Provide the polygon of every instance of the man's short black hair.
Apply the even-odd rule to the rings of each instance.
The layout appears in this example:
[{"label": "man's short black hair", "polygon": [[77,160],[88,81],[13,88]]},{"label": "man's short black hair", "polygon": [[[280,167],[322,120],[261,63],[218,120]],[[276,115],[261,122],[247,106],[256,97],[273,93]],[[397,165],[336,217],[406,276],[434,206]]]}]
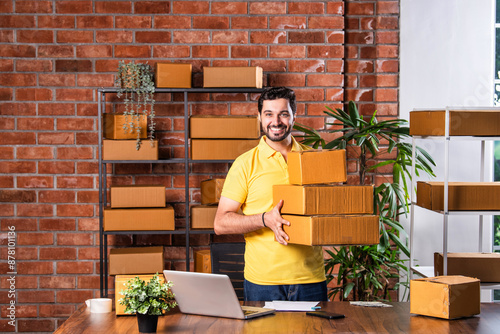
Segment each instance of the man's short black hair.
[{"label": "man's short black hair", "polygon": [[295,94],[293,90],[285,87],[269,87],[264,90],[261,95],[258,101],[258,107],[259,115],[262,111],[263,105],[264,100],[274,100],[283,98],[288,100],[291,109],[294,116],[296,112],[296,99]]}]

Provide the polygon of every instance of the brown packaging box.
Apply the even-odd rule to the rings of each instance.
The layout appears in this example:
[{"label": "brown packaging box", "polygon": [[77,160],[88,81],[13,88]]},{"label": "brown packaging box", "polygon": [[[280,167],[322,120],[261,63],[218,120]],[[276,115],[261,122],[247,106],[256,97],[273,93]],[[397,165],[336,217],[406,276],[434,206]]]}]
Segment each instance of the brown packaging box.
[{"label": "brown packaging box", "polygon": [[136,150],[136,140],[103,140],[102,151],[102,160],[158,160],[158,140],[153,140],[153,147],[149,140],[143,140],[140,149]]},{"label": "brown packaging box", "polygon": [[206,249],[208,250],[196,250],[194,253],[195,260],[195,272],[207,273],[211,273],[211,257],[210,250]]},{"label": "brown packaging box", "polygon": [[334,214],[338,215],[353,214],[373,214],[373,185],[361,186],[342,185],[338,186],[330,185],[273,185],[273,203],[274,207],[278,203],[280,199],[284,200],[283,206],[281,210],[281,214],[312,215]]},{"label": "brown packaging box", "polygon": [[479,279],[462,276],[440,276],[420,279],[410,280],[410,313],[447,319],[451,319],[472,316],[480,313],[480,283]]},{"label": "brown packaging box", "polygon": [[258,139],[191,139],[191,160],[233,160],[242,154],[258,145],[259,141]]},{"label": "brown packaging box", "polygon": [[[500,198],[500,182],[482,182],[478,183],[470,182],[448,182],[448,210],[500,210],[500,201],[497,199]],[[444,182],[427,182],[419,181],[417,184],[417,205],[430,210],[444,210]]]},{"label": "brown packaging box", "polygon": [[142,274],[156,273],[157,272],[161,274],[164,268],[163,246],[158,246],[156,247],[145,247],[119,248],[111,249],[109,257],[109,275],[115,275]]},{"label": "brown packaging box", "polygon": [[105,231],[126,231],[171,230],[175,230],[175,224],[174,209],[169,206],[165,208],[125,209],[117,209],[105,208],[103,214],[103,227]]},{"label": "brown packaging box", "polygon": [[257,116],[190,116],[190,138],[213,139],[220,139],[224,138],[233,139],[258,139],[260,136],[260,123]]},{"label": "brown packaging box", "polygon": [[155,73],[156,87],[161,88],[191,88],[192,84],[192,64],[165,63],[156,63]]},{"label": "brown packaging box", "polygon": [[263,68],[256,66],[258,67],[203,67],[203,74],[204,82],[203,87],[243,87],[262,88],[263,84]]},{"label": "brown packaging box", "polygon": [[[460,275],[478,278],[483,283],[491,283],[500,282],[500,253],[447,253],[448,268],[447,275]],[[434,272],[436,276],[443,275],[443,254],[435,252],[434,255]]]},{"label": "brown packaging box", "polygon": [[312,216],[282,215],[283,218],[292,224],[289,226],[283,226],[284,231],[288,234],[289,238],[288,242],[292,244],[313,245],[370,245],[379,243],[379,220],[378,216],[370,215],[356,215],[344,216],[334,215]]},{"label": "brown packaging box", "polygon": [[312,150],[299,152],[295,151],[288,153],[289,183],[299,185],[313,184],[332,183],[344,182],[347,180],[346,163],[346,150]]},{"label": "brown packaging box", "polygon": [[147,138],[147,117],[143,115],[139,116],[138,120],[133,120],[132,116],[126,116],[122,114],[106,113],[104,115],[104,137],[108,139],[137,139],[137,133],[133,130],[129,129],[126,133],[122,126],[125,122],[129,123],[133,122],[136,126],[140,126],[141,128],[139,137],[142,139]]},{"label": "brown packaging box", "polygon": [[224,183],[225,179],[210,179],[201,181],[201,204],[216,204],[219,202]]},{"label": "brown packaging box", "polygon": [[[469,110],[465,111],[457,110],[449,110],[449,135],[454,136],[496,136],[500,135],[500,110]],[[435,110],[433,111],[414,111],[410,112],[410,135],[427,136],[445,136],[445,110]]]},{"label": "brown packaging box", "polygon": [[158,207],[166,207],[165,187],[160,185],[131,185],[127,186],[114,186],[110,187],[110,202],[111,208],[135,208]]},{"label": "brown packaging box", "polygon": [[[134,314],[129,314],[125,313],[125,306],[119,304],[119,300],[125,296],[120,292],[127,289],[126,284],[127,281],[138,276],[143,280],[147,282],[152,278],[154,274],[150,274],[146,275],[115,275],[115,309],[116,315],[136,315]],[[160,283],[164,283],[164,279],[163,274],[159,272]]]},{"label": "brown packaging box", "polygon": [[214,229],[214,224],[215,216],[218,208],[216,205],[197,205],[191,207],[191,229]]}]

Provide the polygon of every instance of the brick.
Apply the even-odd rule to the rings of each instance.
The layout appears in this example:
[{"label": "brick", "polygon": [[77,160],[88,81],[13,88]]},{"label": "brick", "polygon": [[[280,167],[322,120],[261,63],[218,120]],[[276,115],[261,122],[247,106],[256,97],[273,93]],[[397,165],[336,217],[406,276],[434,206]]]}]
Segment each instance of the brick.
[{"label": "brick", "polygon": [[97,219],[93,218],[79,218],[78,221],[78,230],[81,231],[98,231],[99,225],[99,223]]},{"label": "brick", "polygon": [[286,43],[287,39],[286,32],[280,31],[252,31],[250,37],[250,42],[253,44],[275,44]]},{"label": "brick", "polygon": [[99,249],[96,247],[91,247],[87,248],[79,248],[78,251],[78,259],[81,260],[99,260],[100,256],[99,253]]},{"label": "brick", "polygon": [[[19,318],[36,318],[37,316],[37,306],[35,305],[16,305],[16,317]],[[2,306],[1,309],[1,317],[3,318],[7,318],[9,313],[10,313],[10,310],[8,310],[8,306]]]},{"label": "brick", "polygon": [[94,184],[94,182],[93,177],[81,176],[75,177],[65,176],[61,176],[57,178],[57,188],[93,188]]},{"label": "brick", "polygon": [[376,13],[379,14],[399,14],[399,2],[397,1],[378,1],[377,4],[376,9]]},{"label": "brick", "polygon": [[35,86],[36,84],[36,76],[35,74],[13,73],[3,73],[1,77],[0,78],[0,85],[9,86]]},{"label": "brick", "polygon": [[57,291],[56,294],[57,302],[58,304],[71,303],[82,303],[86,300],[94,297],[92,291],[90,290],[85,290],[69,291],[63,290],[61,291]]},{"label": "brick", "polygon": [[1,58],[0,61],[0,71],[4,72],[13,71],[14,67],[14,63],[13,59],[7,59]]},{"label": "brick", "polygon": [[76,260],[77,256],[76,257],[77,253],[75,248],[53,247],[42,247],[44,248],[40,248],[40,260]]},{"label": "brick", "polygon": [[35,133],[29,132],[3,132],[2,135],[2,145],[34,145],[36,142],[36,138]]},{"label": "brick", "polygon": [[374,36],[373,32],[367,31],[369,32],[352,32],[350,31],[346,33],[346,43],[351,44],[373,44],[374,40]]},{"label": "brick", "polygon": [[299,43],[303,44],[318,43],[324,43],[325,41],[325,37],[324,32],[320,31],[316,32],[289,32],[288,35],[288,43]]},{"label": "brick", "polygon": [[35,191],[23,190],[14,190],[0,189],[0,202],[15,202],[19,203],[34,202],[36,201],[36,193]]},{"label": "brick", "polygon": [[379,73],[382,72],[392,72],[397,73],[399,70],[399,61],[395,60],[376,60],[375,71]]},{"label": "brick", "polygon": [[39,0],[37,1],[17,1],[16,4],[16,13],[34,13],[38,14],[47,13],[51,13],[53,9],[51,1],[43,1]]},{"label": "brick", "polygon": [[260,29],[267,28],[268,26],[268,18],[263,16],[251,17],[243,16],[241,17],[232,17],[231,20],[231,28],[234,29]]},{"label": "brick", "polygon": [[19,188],[49,188],[53,187],[53,177],[43,176],[18,176],[17,179],[17,184]]},{"label": "brick", "polygon": [[80,103],[78,104],[77,105],[77,115],[80,116],[97,116],[98,114],[98,109],[96,104],[94,103]]},{"label": "brick", "polygon": [[270,57],[273,58],[306,58],[306,47],[302,45],[273,45],[269,47]]},{"label": "brick", "polygon": [[17,123],[17,129],[20,130],[54,130],[54,120],[50,118],[45,118],[39,117],[35,118],[27,117],[25,118],[18,118]]},{"label": "brick", "polygon": [[221,15],[230,15],[247,14],[248,12],[247,7],[247,3],[243,2],[212,2],[211,5],[211,12],[212,14]]},{"label": "brick", "polygon": [[17,153],[16,155],[17,159],[34,159],[38,160],[49,159],[53,159],[54,157],[54,149],[51,147],[42,147],[39,146],[35,147],[21,147],[17,148]]},{"label": "brick", "polygon": [[54,213],[53,207],[52,205],[40,204],[18,204],[17,207],[17,213],[18,217],[45,217],[52,216]]},{"label": "brick", "polygon": [[381,45],[377,47],[378,51],[378,57],[381,58],[398,58],[399,54],[399,47],[396,45]]},{"label": "brick", "polygon": [[59,217],[90,217],[94,216],[94,205],[87,205],[67,204],[62,204],[58,205],[57,206],[57,210],[56,208],[58,218]]},{"label": "brick", "polygon": [[156,44],[161,43],[171,43],[171,36],[170,32],[160,31],[138,31],[136,32],[135,33],[135,39],[136,43],[145,43],[147,44],[152,43]]},{"label": "brick", "polygon": [[373,101],[373,90],[371,89],[348,89],[345,91],[346,97],[348,100],[359,101]]},{"label": "brick", "polygon": [[132,11],[132,6],[131,2],[127,1],[98,1],[96,2],[95,3],[95,12],[98,13],[131,13]]},{"label": "brick", "polygon": [[251,15],[257,15],[262,14],[267,15],[271,14],[273,15],[282,14],[286,14],[286,7],[287,3],[285,2],[279,2],[268,1],[264,2],[252,2],[250,3],[249,12]]},{"label": "brick", "polygon": [[134,2],[134,13],[137,14],[169,14],[170,12],[170,1],[142,1],[138,2]]},{"label": "brick", "polygon": [[288,14],[309,14],[307,15],[316,14],[324,14],[324,4],[321,2],[289,2],[288,5]]},{"label": "brick", "polygon": [[374,13],[374,3],[352,2],[347,2],[345,11],[346,15],[373,15]]},{"label": "brick", "polygon": [[234,58],[263,58],[268,56],[267,53],[267,48],[266,46],[254,45],[237,45],[231,47],[231,56]]},{"label": "brick", "polygon": [[36,88],[19,88],[17,89],[16,90],[16,100],[19,101],[51,101],[52,99],[52,92],[50,89]]},{"label": "brick", "polygon": [[17,174],[24,173],[34,173],[36,170],[36,163],[31,161],[0,161],[0,173],[13,173]]},{"label": "brick", "polygon": [[369,45],[371,46],[363,46],[359,47],[360,53],[359,58],[364,59],[377,58],[377,47],[373,45]]},{"label": "brick", "polygon": [[56,273],[59,274],[89,274],[93,273],[93,262],[85,261],[72,262],[68,261],[69,262],[63,261],[65,262],[57,262],[56,265]]},{"label": "brick", "polygon": [[324,72],[325,70],[325,60],[320,59],[316,60],[304,59],[306,60],[290,60],[289,63],[289,72],[298,72],[302,73],[319,72]]},{"label": "brick", "polygon": [[54,58],[69,58],[74,57],[74,47],[69,45],[42,45],[38,47],[38,57],[47,58],[45,57]]},{"label": "brick", "polygon": [[38,170],[39,174],[73,174],[75,171],[75,167],[74,162],[68,161],[56,161],[58,162],[52,161],[42,161],[38,162]]},{"label": "brick", "polygon": [[14,31],[12,30],[2,30],[4,31],[0,31],[0,42],[3,43],[14,43]]},{"label": "brick", "polygon": [[[76,286],[76,278],[73,276],[39,276],[40,286],[41,289],[74,289]],[[54,250],[59,249],[54,247]],[[61,249],[69,249],[67,248],[60,248]]]},{"label": "brick", "polygon": [[116,45],[115,48],[115,57],[128,58],[149,58],[151,53],[151,47],[146,45],[142,45],[138,46],[134,45]]},{"label": "brick", "polygon": [[31,45],[0,45],[0,52],[2,55],[2,57],[21,57],[25,58],[28,57],[32,58],[36,57],[36,47]]},{"label": "brick", "polygon": [[6,0],[8,1],[4,1],[0,2],[0,13],[12,13],[13,11],[13,0]]},{"label": "brick", "polygon": [[93,101],[93,96],[94,90],[90,89],[57,89],[56,92],[56,100],[59,101]]},{"label": "brick", "polygon": [[2,175],[0,175],[0,187],[3,188],[13,188],[14,186],[14,180],[12,176]]},{"label": "brick", "polygon": [[92,276],[87,275],[83,276],[78,276],[78,283],[77,285],[79,289],[99,289],[100,287],[100,280],[99,276]]},{"label": "brick", "polygon": [[[229,56],[229,51],[227,46],[221,46],[217,45],[215,46],[209,45],[205,46],[203,45],[194,45],[192,48],[192,57],[195,58],[225,58]],[[235,57],[234,55],[233,53],[233,57]]]},{"label": "brick", "polygon": [[21,261],[17,262],[17,271],[19,275],[34,275],[53,274],[53,263],[51,262],[41,262],[29,261],[23,262],[25,261]]},{"label": "brick", "polygon": [[72,305],[57,305],[43,304],[45,305],[40,305],[39,310],[39,315],[41,318],[45,318],[64,317],[66,318],[72,315],[72,313],[76,310],[76,306]]},{"label": "brick", "polygon": [[83,133],[76,133],[76,144],[79,145],[98,145],[99,142],[97,133],[90,133],[87,132]]},{"label": "brick", "polygon": [[78,232],[80,233],[58,233],[56,237],[56,241],[58,246],[89,246],[93,245],[93,234],[91,233],[84,233]]},{"label": "brick", "polygon": [[345,36],[344,31],[335,31],[333,32],[328,32],[327,35],[327,43],[334,44],[344,44],[344,42]]},{"label": "brick", "polygon": [[18,31],[17,32],[17,42],[20,43],[52,43],[54,42],[54,38],[53,31],[47,30],[20,30]]},{"label": "brick", "polygon": [[28,320],[18,319],[17,322],[17,327],[19,332],[53,332],[55,329],[55,321],[50,319],[43,320],[45,319]]},{"label": "brick", "polygon": [[320,17],[309,17],[307,21],[308,21],[308,25],[309,29],[318,29],[339,30],[344,29],[344,17],[336,16],[322,16]]},{"label": "brick", "polygon": [[53,29],[68,29],[75,28],[75,16],[53,15],[39,15],[38,18],[38,28]]},{"label": "brick", "polygon": [[80,43],[92,43],[94,40],[94,35],[93,31],[80,31],[70,30],[67,30],[63,31],[57,31],[57,43],[69,43],[73,44]]},{"label": "brick", "polygon": [[368,17],[366,18],[360,18],[359,23],[361,31],[362,30],[374,30],[376,27],[376,22],[375,17]]},{"label": "brick", "polygon": [[[284,60],[272,59],[256,59],[251,61],[251,66],[258,66],[262,67],[265,72],[269,71],[270,72],[285,72],[286,70],[286,61]],[[254,96],[258,97],[256,93],[255,95],[251,95],[253,100],[255,100],[253,96]]]},{"label": "brick", "polygon": [[[0,100],[3,101],[11,101],[13,98],[13,89],[11,88],[0,88]],[[6,125],[0,125],[0,127],[4,126]]]},{"label": "brick", "polygon": [[58,159],[63,160],[74,159],[72,160],[85,159],[92,159],[93,157],[93,149],[90,147],[58,147],[57,150],[57,155]]},{"label": "brick", "polygon": [[346,72],[349,73],[373,73],[374,69],[374,66],[373,61],[369,60],[364,60],[358,61],[350,60],[346,62]]},{"label": "brick", "polygon": [[57,190],[48,190],[44,191],[39,191],[39,202],[42,203],[75,203],[75,192],[73,191]]},{"label": "brick", "polygon": [[294,87],[301,86],[305,86],[305,82],[306,78],[305,74],[293,74],[285,73],[281,74],[270,74],[269,77],[269,82],[270,86],[277,86],[275,87],[284,86],[290,86]]},{"label": "brick", "polygon": [[196,29],[229,29],[229,19],[228,17],[220,16],[194,16],[193,19],[193,28]]},{"label": "brick", "polygon": [[390,101],[397,102],[398,100],[398,90],[396,89],[377,89],[375,92],[375,101],[380,102],[378,101],[385,102]]},{"label": "brick", "polygon": [[0,147],[0,159],[9,160],[13,160],[14,158],[14,148],[12,147]]},{"label": "brick", "polygon": [[[173,37],[173,42],[180,44],[195,44],[210,43],[210,31],[175,31]],[[214,43],[221,43],[216,41],[214,39]],[[217,32],[213,32],[214,34]]]},{"label": "brick", "polygon": [[[151,16],[115,16],[115,27],[119,29],[121,28],[134,29],[146,29],[152,27],[152,20]],[[155,26],[157,29],[162,28],[156,24],[156,20],[158,20],[165,17],[157,16],[155,18]]]},{"label": "brick", "polygon": [[14,216],[14,205],[10,204],[0,204],[0,209],[4,217],[10,217]]},{"label": "brick", "polygon": [[376,25],[377,29],[398,29],[399,25],[399,21],[397,16],[392,17],[386,16],[378,16],[376,19]]},{"label": "brick", "polygon": [[20,59],[16,61],[16,70],[19,72],[48,72],[52,71],[53,66],[52,65],[52,61],[50,60],[44,60],[32,59],[28,60]]},{"label": "brick", "polygon": [[[76,54],[78,58],[99,58],[112,57],[112,45],[83,45],[81,46],[77,46]],[[121,50],[125,46],[116,46],[116,48],[120,47]],[[127,46],[131,48],[136,48],[131,46]],[[119,57],[119,54],[114,56]],[[139,57],[141,55],[136,55]]]},{"label": "brick", "polygon": [[172,13],[177,14],[208,14],[209,12],[209,2],[207,1],[174,1],[172,7]]},{"label": "brick", "polygon": [[96,204],[99,203],[99,195],[98,191],[79,191],[77,195],[77,202],[80,203],[92,203]]},{"label": "brick", "polygon": [[45,116],[52,115],[59,115],[57,116],[66,115],[74,115],[75,113],[75,109],[74,104],[70,103],[47,103],[45,104],[39,104],[38,107],[38,114],[41,115]]},{"label": "brick", "polygon": [[98,163],[96,162],[92,162],[78,161],[77,164],[77,174],[97,174],[98,172]]},{"label": "brick", "polygon": [[96,42],[99,43],[132,43],[134,34],[130,31],[96,31]]},{"label": "brick", "polygon": [[81,87],[109,87],[114,85],[114,75],[110,74],[79,74],[77,77],[77,85]]},{"label": "brick", "polygon": [[67,219],[63,219],[43,218],[45,219],[40,219],[40,231],[74,231],[76,228],[76,224],[75,219],[65,218]]},{"label": "brick", "polygon": [[376,33],[375,40],[376,44],[398,44],[399,42],[399,35],[398,31],[377,31]]},{"label": "brick", "polygon": [[3,15],[1,20],[0,23],[0,28],[35,28],[36,26],[35,18],[34,16],[26,15]]},{"label": "brick", "polygon": [[88,0],[89,1],[80,0],[82,1],[58,1],[56,4],[56,13],[60,14],[71,13],[79,14],[92,13],[93,10],[92,5],[92,1]]},{"label": "brick", "polygon": [[85,16],[78,16],[76,19],[76,27],[80,29],[108,29],[113,28],[113,16],[105,16],[101,15],[95,16],[87,15]]},{"label": "brick", "polygon": [[[37,304],[42,303],[54,303],[55,301],[55,295],[53,291],[30,291],[18,290],[17,293],[17,302],[20,303],[33,303]],[[52,264],[53,263],[45,262],[44,263]]]},{"label": "brick", "polygon": [[38,136],[38,140],[39,144],[60,145],[72,145],[75,143],[74,134],[69,132],[65,133],[61,132],[56,132],[52,133],[39,133]]}]

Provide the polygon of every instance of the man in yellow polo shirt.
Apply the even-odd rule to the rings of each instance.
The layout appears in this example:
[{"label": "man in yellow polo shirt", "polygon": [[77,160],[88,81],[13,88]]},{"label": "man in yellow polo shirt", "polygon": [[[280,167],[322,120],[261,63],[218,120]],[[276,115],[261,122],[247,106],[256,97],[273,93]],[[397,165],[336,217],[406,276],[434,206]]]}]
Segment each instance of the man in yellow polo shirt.
[{"label": "man in yellow polo shirt", "polygon": [[[227,175],[221,196],[214,224],[215,234],[244,234],[246,242],[244,277],[245,301],[285,300],[298,301],[327,301],[327,292],[322,248],[318,246],[310,246],[287,244],[288,238],[282,226],[291,224],[282,218],[280,212],[283,200],[273,207],[272,188],[274,184],[289,184],[287,160],[288,152],[305,150],[309,148],[297,142],[291,134],[295,120],[296,108],[296,99],[293,90],[283,87],[271,87],[264,91],[258,100],[258,109],[263,135],[257,147],[243,154],[235,160]],[[240,208],[243,214],[237,213]]]}]

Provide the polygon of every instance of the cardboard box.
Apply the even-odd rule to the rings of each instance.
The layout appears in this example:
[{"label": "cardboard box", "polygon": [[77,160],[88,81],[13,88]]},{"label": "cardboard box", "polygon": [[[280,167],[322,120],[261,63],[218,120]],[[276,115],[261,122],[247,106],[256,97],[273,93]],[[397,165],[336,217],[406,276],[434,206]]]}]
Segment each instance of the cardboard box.
[{"label": "cardboard box", "polygon": [[190,138],[213,139],[220,139],[224,138],[231,139],[256,139],[260,138],[260,123],[257,116],[190,116]]},{"label": "cardboard box", "polygon": [[102,160],[158,160],[158,140],[153,140],[153,146],[149,140],[143,140],[139,150],[136,149],[136,140],[103,140],[102,151]]},{"label": "cardboard box", "polygon": [[201,181],[201,204],[216,204],[219,202],[224,183],[225,179],[216,178],[218,179],[213,179],[205,180]]},{"label": "cardboard box", "polygon": [[[449,136],[496,136],[500,135],[500,109],[496,110],[449,110]],[[410,135],[427,136],[445,136],[445,110],[433,110],[431,111],[414,111],[410,112]]]},{"label": "cardboard box", "polygon": [[346,161],[346,150],[312,150],[299,152],[295,151],[288,154],[289,183],[299,185],[313,184],[332,183],[344,182],[347,180]]},{"label": "cardboard box", "polygon": [[111,208],[135,208],[158,207],[166,207],[165,187],[161,185],[131,185],[127,186],[114,186],[110,187],[110,202]]},{"label": "cardboard box", "polygon": [[373,214],[373,185],[362,186],[350,185],[341,185],[337,186],[331,185],[273,185],[273,207],[277,204],[281,198],[284,202],[281,211],[282,214],[310,215],[335,214],[339,215],[352,214]]},{"label": "cardboard box", "polygon": [[192,64],[165,63],[156,63],[155,74],[156,87],[161,88],[191,88],[192,84]]},{"label": "cardboard box", "polygon": [[204,82],[203,87],[243,87],[262,88],[263,84],[263,68],[256,66],[258,67],[203,67],[203,74]]},{"label": "cardboard box", "polygon": [[[448,210],[500,210],[500,201],[497,199],[500,198],[500,182],[448,182]],[[419,181],[417,184],[417,205],[432,210],[444,210],[444,182],[427,182]]]},{"label": "cardboard box", "polygon": [[447,319],[451,319],[472,316],[480,313],[480,283],[479,279],[462,276],[440,276],[420,279],[410,280],[410,313]]},{"label": "cardboard box", "polygon": [[137,120],[130,115],[126,116],[122,114],[105,113],[103,118],[104,124],[104,137],[108,139],[137,139],[137,134],[135,129],[131,130],[130,128],[126,133],[123,128],[123,124],[127,123],[134,123],[136,127],[140,126],[141,128],[139,135],[141,139],[147,138],[147,117],[144,115],[140,115]]},{"label": "cardboard box", "polygon": [[103,214],[103,225],[104,231],[134,231],[175,230],[175,223],[174,210],[171,206],[164,208],[126,209],[117,209],[105,208]]},{"label": "cardboard box", "polygon": [[156,247],[144,247],[122,248],[118,248],[110,249],[109,260],[109,275],[115,275],[140,274],[159,273],[163,273],[164,265],[163,248],[161,245]]},{"label": "cardboard box", "polygon": [[289,226],[283,226],[284,230],[289,235],[289,243],[293,244],[314,245],[370,245],[379,243],[379,217],[372,215],[351,215],[347,216],[337,215],[309,216],[286,215],[281,216],[292,224]]},{"label": "cardboard box", "polygon": [[[115,275],[115,309],[116,315],[136,315],[134,314],[129,314],[125,313],[125,306],[119,304],[119,300],[125,296],[120,292],[127,289],[126,284],[127,281],[137,276],[148,283],[154,274],[149,274],[147,275]],[[164,278],[162,273],[159,273],[160,282],[164,284]]]},{"label": "cardboard box", "polygon": [[206,249],[208,250],[198,250],[194,252],[195,256],[194,261],[195,259],[195,272],[207,273],[211,273],[211,259],[210,250]]},{"label": "cardboard box", "polygon": [[240,155],[257,146],[260,141],[257,139],[191,139],[191,160],[234,160]]},{"label": "cardboard box", "polygon": [[190,208],[191,212],[191,218],[190,222],[191,229],[214,229],[214,221],[218,206],[214,205],[195,205]]},{"label": "cardboard box", "polygon": [[[500,253],[447,253],[448,270],[446,275],[460,275],[478,278],[483,283],[491,283],[500,282]],[[435,252],[434,255],[434,272],[436,276],[443,275],[443,254]]]}]

